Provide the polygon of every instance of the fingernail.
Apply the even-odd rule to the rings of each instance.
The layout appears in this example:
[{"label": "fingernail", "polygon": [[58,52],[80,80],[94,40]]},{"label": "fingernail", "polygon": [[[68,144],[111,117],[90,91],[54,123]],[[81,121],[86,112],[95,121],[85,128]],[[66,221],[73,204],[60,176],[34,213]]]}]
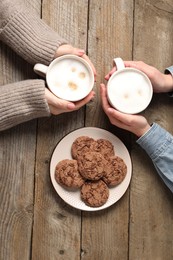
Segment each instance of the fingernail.
[{"label": "fingernail", "polygon": [[85,52],[85,51],[81,49],[78,51],[80,54],[84,54]]},{"label": "fingernail", "polygon": [[74,109],[75,108],[75,104],[71,103],[68,103],[67,106],[68,109]]},{"label": "fingernail", "polygon": [[114,109],[112,108],[108,108],[108,112],[112,113],[113,111],[114,113]]}]

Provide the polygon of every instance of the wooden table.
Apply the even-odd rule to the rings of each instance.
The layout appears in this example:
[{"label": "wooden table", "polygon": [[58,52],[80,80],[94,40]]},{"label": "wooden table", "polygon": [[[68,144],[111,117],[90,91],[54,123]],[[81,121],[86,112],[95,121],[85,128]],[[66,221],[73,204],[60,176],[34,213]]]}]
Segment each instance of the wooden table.
[{"label": "wooden table", "polygon": [[[85,49],[97,69],[96,98],[84,108],[76,112],[56,117],[44,118],[22,124],[0,133],[0,260],[62,260],[77,260],[81,259],[94,260],[173,260],[173,197],[158,176],[150,159],[137,144],[134,136],[111,125],[102,110],[99,95],[99,84],[104,81],[104,76],[112,67],[112,58],[119,56],[126,60],[142,60],[164,72],[164,68],[173,64],[173,1],[139,0],[71,0],[30,0],[31,7],[46,22],[74,45]],[[106,129],[120,138],[129,150],[133,165],[132,180],[126,193],[117,203],[105,210],[93,212],[86,212],[75,209],[65,203],[55,191],[51,183],[49,173],[49,163],[54,148],[59,140],[75,129],[88,126],[92,126]],[[3,84],[36,77],[31,66],[24,61],[3,44],[1,44],[0,53],[0,83]],[[165,94],[155,94],[151,104],[144,114],[150,122],[157,122],[173,134],[173,101]]]}]

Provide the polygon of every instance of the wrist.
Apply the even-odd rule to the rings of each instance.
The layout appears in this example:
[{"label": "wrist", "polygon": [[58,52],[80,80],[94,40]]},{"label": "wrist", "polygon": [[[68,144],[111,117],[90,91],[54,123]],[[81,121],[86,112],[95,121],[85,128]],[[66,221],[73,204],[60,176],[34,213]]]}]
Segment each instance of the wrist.
[{"label": "wrist", "polygon": [[64,53],[63,48],[65,47],[66,48],[67,46],[67,49],[69,45],[65,43],[63,44],[62,44],[58,46],[54,55],[54,59],[58,57],[63,55]]},{"label": "wrist", "polygon": [[144,134],[148,132],[148,131],[151,127],[148,123],[146,126],[140,129],[135,129],[134,134],[139,138],[144,135]]},{"label": "wrist", "polygon": [[173,66],[171,66],[165,69],[165,81],[166,79],[165,86],[167,87],[168,91],[166,92],[172,92],[173,90]]},{"label": "wrist", "polygon": [[165,77],[165,86],[166,92],[172,92],[173,90],[173,78],[172,74],[166,74]]}]

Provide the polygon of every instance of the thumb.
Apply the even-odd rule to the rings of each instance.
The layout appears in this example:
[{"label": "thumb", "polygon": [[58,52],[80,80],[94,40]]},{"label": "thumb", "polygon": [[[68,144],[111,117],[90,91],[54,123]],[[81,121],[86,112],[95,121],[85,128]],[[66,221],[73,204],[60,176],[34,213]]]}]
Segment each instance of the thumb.
[{"label": "thumb", "polygon": [[83,49],[75,48],[72,46],[67,44],[63,44],[65,45],[62,45],[58,48],[56,52],[55,57],[61,56],[67,54],[73,54],[79,56],[81,56],[85,54],[85,51]]}]

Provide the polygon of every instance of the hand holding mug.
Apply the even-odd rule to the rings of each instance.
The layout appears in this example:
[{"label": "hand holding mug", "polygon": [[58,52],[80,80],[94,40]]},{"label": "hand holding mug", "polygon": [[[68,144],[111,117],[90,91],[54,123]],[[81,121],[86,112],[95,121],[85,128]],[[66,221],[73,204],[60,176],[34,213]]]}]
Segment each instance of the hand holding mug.
[{"label": "hand holding mug", "polygon": [[76,48],[71,45],[65,44],[63,45],[61,45],[57,50],[55,54],[54,58],[60,57],[60,56],[68,54],[76,55],[80,57],[81,57],[88,62],[92,69],[94,74],[95,80],[96,78],[96,70],[93,64],[87,55],[86,55],[84,50],[82,49]]},{"label": "hand holding mug", "polygon": [[[125,68],[126,67],[133,68],[137,69],[141,71],[147,75],[151,82],[153,87],[153,91],[157,93],[173,91],[173,79],[172,75],[168,74],[167,75],[162,73],[157,69],[156,68],[145,63],[141,61],[124,61]],[[112,68],[112,69],[105,77],[106,80],[110,80],[109,79],[113,73],[117,70],[116,65]]]},{"label": "hand holding mug", "polygon": [[94,91],[92,91],[83,99],[79,101],[75,102],[71,102],[61,99],[57,97],[50,91],[46,88],[45,89],[45,97],[47,101],[50,111],[50,113],[54,115],[58,115],[62,113],[69,112],[71,112],[79,109],[86,104],[91,100],[93,99],[95,94]]},{"label": "hand holding mug", "polygon": [[[93,67],[91,67],[89,59],[85,57],[84,51],[73,47],[69,45],[63,45],[58,48],[58,51],[55,56],[60,56],[52,61],[48,67],[42,64],[36,64],[34,67],[34,71],[38,74],[42,76],[46,77],[46,81],[49,89],[45,88],[45,97],[48,103],[51,113],[55,115],[76,110],[80,108],[86,104],[92,99],[93,99],[95,94],[92,90],[94,84],[95,76]],[[67,73],[70,66],[70,75]],[[64,92],[63,86],[67,89]],[[72,53],[72,55],[70,54],[67,53]]]},{"label": "hand holding mug", "polygon": [[137,69],[125,67],[124,61],[120,58],[115,58],[114,61],[116,65],[116,70],[111,70],[111,75],[108,80],[107,87],[107,97],[110,104],[116,109],[124,113],[131,114],[135,114],[139,113],[145,109],[146,109],[150,102],[152,98],[153,91],[151,83],[149,79],[146,74]]},{"label": "hand holding mug", "polygon": [[108,102],[107,96],[107,92],[106,88],[104,84],[101,84],[100,89],[101,98],[102,104],[103,109],[112,124],[120,128],[124,129],[133,133],[137,136],[140,137],[150,129],[150,126],[146,119],[143,116],[139,115],[133,115],[122,113],[111,107],[109,103]]},{"label": "hand holding mug", "polygon": [[48,87],[53,94],[59,98],[65,100],[69,101],[74,102],[81,100],[87,96],[92,90],[94,86],[94,74],[92,69],[90,65],[87,61],[80,57],[75,55],[70,54],[66,54],[59,57],[55,59],[47,66],[43,64],[37,63],[34,67],[34,71],[38,74],[46,77],[46,82]]}]

